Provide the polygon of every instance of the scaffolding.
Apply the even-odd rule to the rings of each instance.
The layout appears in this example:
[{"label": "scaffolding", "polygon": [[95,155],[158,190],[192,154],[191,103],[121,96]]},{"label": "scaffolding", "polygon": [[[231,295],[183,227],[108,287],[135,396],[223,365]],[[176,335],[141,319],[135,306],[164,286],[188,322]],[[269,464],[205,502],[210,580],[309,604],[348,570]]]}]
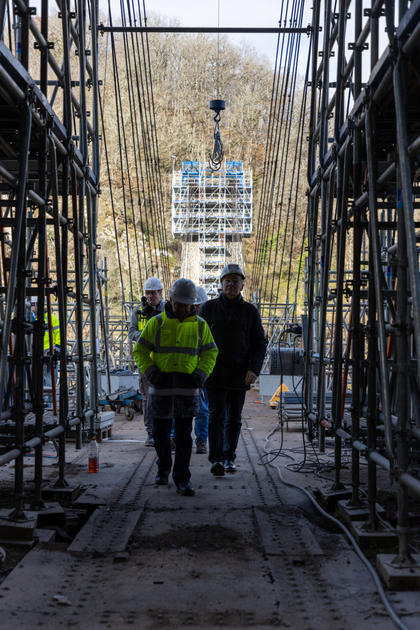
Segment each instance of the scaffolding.
[{"label": "scaffolding", "polygon": [[[97,390],[97,289],[96,236],[99,163],[97,47],[97,2],[87,12],[85,1],[70,12],[68,3],[43,1],[39,19],[24,0],[0,4],[0,292],[1,348],[0,371],[1,450],[0,463],[15,461],[14,518],[23,518],[25,489],[24,456],[30,448],[35,448],[35,482],[32,505],[42,508],[43,448],[47,440],[58,439],[58,476],[56,487],[65,490],[65,433],[76,427],[76,446],[81,447],[82,424],[94,431],[99,413]],[[60,12],[60,38],[64,45],[54,48],[51,14],[53,7]],[[52,331],[56,311],[60,329],[60,346],[54,347]],[[44,377],[46,369],[50,372],[51,386],[46,392]],[[69,389],[73,386],[75,404],[69,405]],[[31,305],[36,297],[37,313],[31,313]],[[52,410],[45,408],[50,399]]]},{"label": "scaffolding", "polygon": [[199,254],[194,275],[191,279],[205,288],[210,297],[216,296],[221,271],[229,258],[235,257],[234,262],[242,263],[241,246],[242,238],[251,236],[252,230],[252,172],[243,170],[243,162],[227,161],[220,171],[214,172],[200,162],[184,161],[180,172],[173,172],[172,189],[172,235],[183,239],[184,243],[197,243]]},{"label": "scaffolding", "polygon": [[[368,464],[368,486],[366,532],[380,531],[381,523],[376,509],[378,468],[385,470],[398,485],[398,523],[399,551],[392,564],[401,568],[414,566],[409,546],[409,492],[420,497],[418,446],[420,431],[419,399],[420,297],[418,234],[420,198],[418,163],[420,136],[418,105],[420,101],[420,82],[417,70],[420,47],[420,2],[400,3],[397,17],[393,2],[374,1],[365,9],[360,1],[340,1],[338,14],[328,0],[314,4],[312,28],[312,62],[308,174],[309,186],[308,222],[309,229],[307,301],[309,322],[306,342],[305,407],[309,435],[319,434],[320,450],[325,449],[325,427],[330,427],[335,436],[335,478],[331,491],[342,491],[342,447],[345,442],[352,445],[351,508],[364,503],[361,485],[361,467],[365,458]],[[331,417],[326,413],[326,391],[330,384],[332,391]],[[344,405],[351,378],[351,406]],[[346,58],[348,48],[353,52]]]}]

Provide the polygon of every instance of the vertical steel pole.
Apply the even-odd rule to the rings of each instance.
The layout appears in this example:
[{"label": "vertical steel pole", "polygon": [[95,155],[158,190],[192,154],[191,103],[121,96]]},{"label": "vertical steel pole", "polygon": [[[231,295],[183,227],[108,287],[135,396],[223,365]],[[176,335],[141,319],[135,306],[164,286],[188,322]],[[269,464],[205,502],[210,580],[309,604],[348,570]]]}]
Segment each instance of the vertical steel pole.
[{"label": "vertical steel pole", "polygon": [[[412,299],[413,319],[415,346],[420,349],[420,277],[418,265],[416,234],[413,218],[414,212],[412,189],[411,162],[408,153],[408,143],[406,116],[406,110],[404,100],[404,61],[403,52],[399,50],[396,64],[394,65],[393,77],[397,130],[396,136],[398,152],[398,161],[400,170],[403,205],[403,217],[405,225],[408,259],[408,266]],[[420,384],[420,350],[416,353],[417,375],[417,383]]]},{"label": "vertical steel pole", "polygon": [[4,34],[3,36],[4,31],[4,27],[6,15],[7,0],[0,0],[0,41],[4,41]]},{"label": "vertical steel pole", "polygon": [[371,4],[370,27],[370,33],[371,37],[370,46],[370,65],[372,70],[378,60],[379,54],[379,21],[377,13],[373,14],[373,8],[376,0],[372,0]]},{"label": "vertical steel pole", "polygon": [[[374,266],[373,255],[373,249],[369,246],[369,276],[368,299],[368,322],[367,326],[368,360],[368,366],[367,385],[368,389],[367,428],[367,446],[369,451],[376,449],[376,431],[378,404],[377,395],[377,345],[376,312],[377,308],[375,293],[375,283],[373,270]],[[368,458],[368,506],[369,512],[368,527],[373,530],[377,529],[376,498],[377,491],[376,480],[376,463],[370,458]]]},{"label": "vertical steel pole", "polygon": [[[361,408],[360,392],[361,386],[361,375],[363,354],[362,347],[362,334],[360,316],[360,309],[361,295],[360,291],[362,238],[363,230],[361,220],[361,212],[359,208],[354,208],[353,261],[353,284],[352,307],[352,331],[353,335],[352,346],[352,437],[354,441],[359,439]],[[353,194],[355,199],[359,197],[362,191],[361,178],[361,133],[358,127],[353,127]],[[360,502],[359,494],[360,478],[360,469],[359,452],[353,447],[352,452],[352,493],[351,504],[357,506]],[[361,49],[355,46],[354,55],[354,101],[360,95],[362,84],[362,68]],[[362,0],[356,0],[354,10],[355,29],[354,34],[354,41],[357,41],[362,29]]]},{"label": "vertical steel pole", "polygon": [[374,126],[372,110],[370,105],[365,115],[366,147],[369,181],[369,248],[372,249],[373,271],[377,317],[377,337],[381,391],[382,412],[384,416],[385,440],[388,456],[391,462],[393,458],[391,412],[389,388],[389,372],[387,362],[386,335],[384,312],[384,300],[382,295],[383,275],[377,216],[377,198],[376,185],[377,173],[374,148]]},{"label": "vertical steel pole", "polygon": [[[64,239],[61,238],[59,220],[59,206],[58,197],[59,193],[58,182],[58,166],[55,145],[50,136],[51,183],[54,217],[54,238],[57,274],[57,286],[58,308],[60,331],[60,358],[59,363],[60,367],[59,414],[59,421],[61,426],[66,430],[68,419],[68,398],[67,365],[67,330],[66,301],[64,259],[63,245]],[[62,488],[66,486],[65,475],[65,432],[59,435],[59,474],[55,486]],[[67,224],[63,228],[64,233],[67,233]]]},{"label": "vertical steel pole", "polygon": [[[44,354],[44,326],[46,274],[46,211],[45,206],[40,206],[38,210],[38,267],[37,278],[38,282],[37,301],[37,318],[34,324],[32,378],[36,436],[41,438],[41,443],[35,447],[35,471],[34,475],[35,487],[33,507],[39,509],[44,505],[41,496],[42,487],[43,425],[44,404],[43,395],[44,373],[45,366],[43,362]],[[46,119],[40,134],[39,173],[39,188],[41,196],[45,201],[47,194],[47,182],[48,144],[47,140],[48,132]],[[43,94],[47,97],[48,85],[48,49],[42,47],[40,51],[40,88]],[[46,41],[48,41],[48,0],[42,0],[41,9],[41,32]]]},{"label": "vertical steel pole", "polygon": [[[304,346],[305,366],[304,391],[305,410],[308,420],[308,430],[310,439],[313,439],[313,422],[311,418],[313,403],[313,390],[314,386],[313,379],[312,355],[313,351],[314,299],[315,270],[316,262],[316,237],[317,229],[319,194],[317,190],[315,197],[311,193],[308,198],[308,254],[307,263],[308,267],[307,278],[307,294],[308,324],[306,337]],[[320,0],[315,0],[312,15],[312,36],[311,79],[312,77],[310,103],[309,126],[308,170],[307,174],[308,182],[310,187],[313,178],[316,160],[316,144],[314,135],[318,120],[317,103],[318,86],[316,82],[318,54],[320,11],[321,5]]]},{"label": "vertical steel pole", "polygon": [[[397,213],[398,233],[397,256],[397,324],[396,343],[397,359],[396,363],[397,373],[397,398],[398,422],[396,434],[397,446],[397,463],[399,472],[406,472],[409,464],[409,442],[408,429],[410,404],[409,395],[410,354],[409,343],[411,324],[409,313],[407,271],[408,267],[407,252],[407,245],[404,220],[404,211],[401,191],[398,181],[397,196]],[[403,484],[399,483],[398,488],[398,530],[399,550],[398,555],[394,562],[401,566],[410,566],[413,562],[409,549],[408,531],[409,527],[409,513],[408,490]],[[400,175],[398,171],[398,180],[400,180]]]},{"label": "vertical steel pole", "polygon": [[[352,149],[350,141],[347,141],[343,158],[339,158],[337,180],[337,227],[338,231],[337,242],[337,259],[336,266],[337,270],[336,287],[336,321],[334,334],[333,393],[332,412],[333,422],[335,431],[342,426],[342,397],[345,401],[345,392],[342,396],[343,372],[343,297],[347,226],[347,212],[350,177],[350,161]],[[335,438],[335,481],[332,489],[338,490],[343,488],[340,478],[341,464],[341,439],[336,433]]]},{"label": "vertical steel pole", "polygon": [[97,274],[96,259],[96,248],[93,241],[95,231],[94,222],[94,211],[93,207],[92,196],[96,197],[87,186],[86,188],[87,196],[87,213],[89,237],[88,238],[88,263],[89,285],[89,301],[90,323],[90,340],[91,352],[90,375],[90,404],[95,413],[90,419],[90,431],[92,435],[95,432],[96,416],[99,410],[98,408],[97,357],[96,317]]},{"label": "vertical steel pole", "polygon": [[[8,305],[11,317],[11,308],[14,304],[14,300],[16,296],[16,340],[14,352],[15,374],[16,379],[15,392],[15,408],[14,413],[16,446],[21,449],[21,453],[15,461],[15,469],[14,508],[11,517],[17,519],[26,518],[24,512],[24,475],[23,471],[24,457],[24,430],[25,412],[24,407],[25,399],[25,368],[26,356],[24,323],[25,319],[26,247],[26,214],[27,210],[26,189],[28,177],[28,163],[31,135],[32,113],[30,104],[25,102],[20,131],[22,140],[19,158],[19,183],[16,202],[16,219],[13,243],[16,254],[16,268],[10,270],[9,277],[8,298],[13,298]],[[7,363],[7,344],[10,333],[10,329],[6,332],[6,320],[3,332],[3,341],[6,345],[6,354],[5,359]],[[2,393],[5,380],[0,380]],[[14,291],[16,279],[17,283],[16,292]],[[12,289],[9,295],[10,286]]]},{"label": "vertical steel pole", "polygon": [[314,141],[314,134],[317,124],[318,115],[317,114],[316,100],[318,89],[316,83],[318,52],[319,32],[320,10],[321,3],[320,0],[314,0],[312,12],[312,41],[311,64],[311,91],[310,102],[309,125],[308,136],[309,144],[308,153],[308,171],[307,176],[309,184],[314,173],[316,157],[316,145]]},{"label": "vertical steel pole", "polygon": [[[80,242],[81,233],[79,232],[80,216],[80,212],[78,202],[81,196],[78,192],[78,183],[74,165],[70,163],[72,206],[73,232],[74,253],[75,275],[75,304],[77,355],[76,402],[76,412],[77,416],[83,419],[85,411],[85,384],[84,361],[83,328],[83,277],[82,254]],[[80,428],[78,428],[76,440],[76,448],[81,448],[81,435]]]},{"label": "vertical steel pole", "polygon": [[[61,350],[60,367],[62,378],[66,377],[66,382],[60,381],[60,423],[67,426],[69,405],[68,396],[67,373],[67,302],[68,268],[69,261],[68,256],[69,235],[68,230],[70,187],[70,164],[72,133],[71,79],[70,50],[69,24],[70,20],[67,0],[63,0],[61,4],[64,78],[63,83],[63,118],[66,131],[66,144],[67,154],[63,157],[62,164],[61,186],[62,194],[61,214],[68,221],[61,228],[61,264],[62,274],[59,301],[60,332],[61,340]],[[60,434],[59,439],[59,476],[57,484],[64,486],[65,442],[65,434]],[[80,425],[76,429],[76,448],[80,439]],[[56,198],[58,196],[58,180],[57,180]],[[55,232],[59,228],[54,225]],[[58,198],[56,201],[58,213]]]},{"label": "vertical steel pole", "polygon": [[[325,358],[325,347],[327,324],[327,315],[329,284],[329,279],[331,248],[331,238],[332,228],[331,223],[332,209],[334,198],[335,173],[332,169],[329,179],[328,184],[323,181],[323,185],[321,189],[323,192],[323,208],[321,220],[321,246],[320,291],[320,298],[321,302],[319,316],[320,331],[318,348],[319,354],[318,388],[317,397],[317,410],[319,421],[322,421],[325,417],[325,399],[326,381]],[[319,431],[319,447],[322,452],[325,450],[325,428],[321,425]]]}]

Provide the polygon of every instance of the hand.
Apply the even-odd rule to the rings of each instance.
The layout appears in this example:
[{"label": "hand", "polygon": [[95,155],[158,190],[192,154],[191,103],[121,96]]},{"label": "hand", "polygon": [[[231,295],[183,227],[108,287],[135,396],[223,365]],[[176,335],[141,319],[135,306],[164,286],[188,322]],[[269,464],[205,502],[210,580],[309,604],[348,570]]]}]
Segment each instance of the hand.
[{"label": "hand", "polygon": [[161,373],[161,371],[155,366],[148,372],[147,377],[148,382],[152,385],[156,385],[158,384]]},{"label": "hand", "polygon": [[245,385],[248,386],[256,382],[257,376],[255,373],[250,370],[248,370],[245,377]]},{"label": "hand", "polygon": [[193,382],[195,386],[195,387],[200,388],[203,386],[205,380],[204,375],[197,372],[194,372],[191,374]]}]

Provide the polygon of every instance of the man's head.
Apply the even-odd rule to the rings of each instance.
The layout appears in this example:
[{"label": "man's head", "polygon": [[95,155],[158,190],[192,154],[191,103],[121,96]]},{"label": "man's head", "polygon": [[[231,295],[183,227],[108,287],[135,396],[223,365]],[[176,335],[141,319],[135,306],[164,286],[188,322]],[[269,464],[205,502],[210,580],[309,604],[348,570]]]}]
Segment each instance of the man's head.
[{"label": "man's head", "polygon": [[151,277],[146,280],[144,287],[144,292],[148,305],[153,306],[157,306],[160,302],[162,298],[162,291],[163,287],[161,281],[155,277]]},{"label": "man's head", "polygon": [[243,271],[239,264],[229,263],[222,271],[220,279],[224,295],[229,299],[234,299],[240,294],[243,288],[245,276]]},{"label": "man's head", "polygon": [[173,284],[170,293],[170,301],[174,315],[181,321],[188,317],[195,302],[196,298],[196,288],[194,284],[190,279],[181,278]]},{"label": "man's head", "polygon": [[208,299],[208,297],[205,289],[201,286],[197,286],[196,289],[196,299],[195,303],[197,307],[205,303]]}]

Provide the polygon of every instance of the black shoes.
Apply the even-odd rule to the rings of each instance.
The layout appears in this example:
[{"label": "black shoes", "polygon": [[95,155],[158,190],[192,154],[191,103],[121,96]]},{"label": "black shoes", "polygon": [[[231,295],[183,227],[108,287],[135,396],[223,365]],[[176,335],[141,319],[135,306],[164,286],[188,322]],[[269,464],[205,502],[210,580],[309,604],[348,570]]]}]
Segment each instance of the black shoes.
[{"label": "black shoes", "polygon": [[199,454],[206,454],[207,452],[206,442],[202,438],[198,438],[197,440],[196,447],[196,453]]},{"label": "black shoes", "polygon": [[226,460],[224,463],[224,469],[226,473],[230,473],[232,474],[236,472],[236,466],[234,462],[230,460]]},{"label": "black shoes", "polygon": [[210,472],[215,476],[224,476],[225,471],[224,464],[221,462],[214,462],[211,467]]},{"label": "black shoes", "polygon": [[160,472],[160,470],[156,476],[155,481],[156,486],[157,485],[168,485],[168,480],[169,474],[166,472]]},{"label": "black shoes", "polygon": [[181,482],[177,484],[177,492],[182,495],[185,496],[193,496],[195,495],[195,491],[191,485],[189,481],[185,482]]}]

